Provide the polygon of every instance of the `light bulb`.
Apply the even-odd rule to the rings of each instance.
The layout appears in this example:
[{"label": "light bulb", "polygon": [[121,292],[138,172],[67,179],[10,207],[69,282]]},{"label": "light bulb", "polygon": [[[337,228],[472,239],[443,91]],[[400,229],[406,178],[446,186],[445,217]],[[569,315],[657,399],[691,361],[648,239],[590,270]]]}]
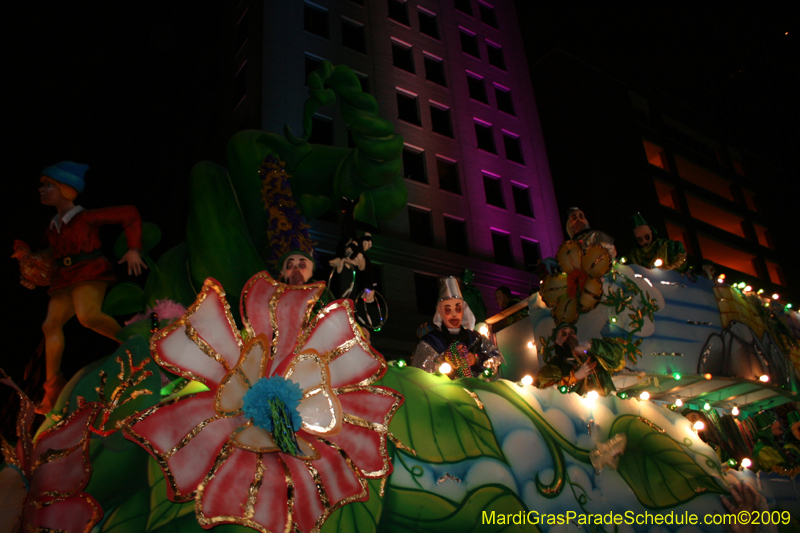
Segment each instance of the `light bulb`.
[{"label": "light bulb", "polygon": [[586,394],[586,398],[589,400],[594,401],[598,399],[599,395],[599,393],[595,390],[591,390]]},{"label": "light bulb", "polygon": [[523,385],[532,385],[533,381],[533,377],[529,375],[526,375],[522,377],[521,381]]},{"label": "light bulb", "polygon": [[529,341],[527,344],[527,346],[529,349],[533,349],[534,348],[534,344],[533,341]]},{"label": "light bulb", "polygon": [[643,391],[639,396],[640,399],[644,401],[648,400],[650,397],[650,395],[648,391]]},{"label": "light bulb", "polygon": [[734,416],[738,416],[739,414],[739,410],[737,406],[734,406],[731,411],[731,414]]},{"label": "light bulb", "polygon": [[759,377],[759,380],[764,383],[769,382],[769,376],[765,374]]},{"label": "light bulb", "polygon": [[705,402],[703,406],[703,409],[707,411],[711,409],[711,406],[709,402]]},{"label": "light bulb", "polygon": [[676,398],[675,404],[677,407],[681,407],[683,405],[683,401],[679,398],[677,400]]},{"label": "light bulb", "polygon": [[451,372],[452,368],[450,364],[446,362],[439,366],[439,372],[443,374],[447,374]]},{"label": "light bulb", "polygon": [[694,423],[693,428],[697,431],[703,430],[705,426],[704,422],[703,422],[699,420]]},{"label": "light bulb", "polygon": [[742,458],[741,465],[745,468],[749,468],[752,464],[751,460],[748,458],[744,458],[743,460]]},{"label": "light bulb", "polygon": [[772,299],[774,300],[778,300],[779,298],[779,294],[775,293],[772,295]]},{"label": "light bulb", "polygon": [[656,259],[654,263],[654,267],[659,267],[663,265],[663,263],[662,259],[658,258],[660,259]]}]

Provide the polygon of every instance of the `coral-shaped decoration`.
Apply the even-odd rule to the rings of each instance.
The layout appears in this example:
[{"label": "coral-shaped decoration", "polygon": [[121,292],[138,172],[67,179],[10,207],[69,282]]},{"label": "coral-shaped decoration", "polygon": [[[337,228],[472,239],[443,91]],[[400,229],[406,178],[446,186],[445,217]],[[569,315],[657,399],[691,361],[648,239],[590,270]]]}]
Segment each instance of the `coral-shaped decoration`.
[{"label": "coral-shaped decoration", "polygon": [[547,276],[543,281],[540,292],[545,304],[552,308],[551,313],[557,325],[563,322],[573,323],[578,319],[579,313],[585,313],[595,308],[603,295],[603,283],[602,278],[611,268],[611,258],[607,250],[599,245],[591,245],[583,252],[579,243],[570,240],[561,244],[556,256],[562,273]]},{"label": "coral-shaped decoration", "polygon": [[21,277],[27,281],[37,286],[49,286],[55,270],[55,263],[51,252],[47,250],[35,253],[31,251],[28,245],[24,242],[19,240],[15,240],[13,248],[14,252],[11,257],[18,259],[20,268]]},{"label": "coral-shaped decoration", "polygon": [[62,531],[66,533],[88,533],[102,517],[102,510],[95,499],[83,491],[91,477],[92,469],[89,459],[90,428],[100,408],[96,403],[84,404],[68,417],[33,438],[30,431],[35,416],[33,403],[10,379],[5,378],[0,381],[16,390],[20,398],[20,409],[16,429],[18,440],[15,448],[3,438],[2,443],[3,454],[7,466],[0,473],[0,499],[4,504],[0,524],[0,531]]},{"label": "coral-shaped decoration", "polygon": [[157,460],[166,477],[169,497],[176,502],[194,500],[198,521],[206,529],[225,522],[244,525],[262,532],[317,531],[333,511],[349,503],[368,499],[367,478],[386,478],[392,469],[387,448],[388,426],[403,397],[392,390],[372,385],[386,373],[386,361],[361,337],[355,322],[350,301],[334,301],[312,317],[310,310],[325,286],[321,283],[299,286],[282,285],[263,272],[248,281],[241,296],[241,315],[249,339],[245,343],[231,315],[222,287],[213,278],[206,281],[199,297],[182,318],[151,337],[151,349],[157,362],[170,371],[205,384],[210,390],[168,400],[141,413],[125,435],[142,446]]}]

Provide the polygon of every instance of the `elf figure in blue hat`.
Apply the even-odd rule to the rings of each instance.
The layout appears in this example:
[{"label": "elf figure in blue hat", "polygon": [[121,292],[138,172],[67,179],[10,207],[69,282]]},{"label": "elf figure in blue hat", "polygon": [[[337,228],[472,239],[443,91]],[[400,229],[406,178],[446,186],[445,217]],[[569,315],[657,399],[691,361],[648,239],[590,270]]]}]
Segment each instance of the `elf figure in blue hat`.
[{"label": "elf figure in blue hat", "polygon": [[[114,318],[101,311],[106,290],[115,280],[112,264],[100,252],[99,227],[116,223],[123,226],[130,248],[119,262],[128,264],[128,273],[138,275],[147,267],[140,254],[142,243],[142,222],[136,206],[126,206],[89,210],[74,204],[75,199],[85,188],[84,176],[89,165],[64,161],[41,170],[40,203],[56,208],[57,213],[50,223],[46,236],[55,267],[49,280],[50,299],[46,318],[42,326],[45,339],[46,369],[45,396],[36,409],[36,413],[45,414],[51,410],[66,382],[60,370],[65,341],[62,327],[75,315],[82,325],[114,340],[121,327]],[[23,273],[21,284],[30,289],[47,283],[25,277],[25,268],[20,268]]]}]

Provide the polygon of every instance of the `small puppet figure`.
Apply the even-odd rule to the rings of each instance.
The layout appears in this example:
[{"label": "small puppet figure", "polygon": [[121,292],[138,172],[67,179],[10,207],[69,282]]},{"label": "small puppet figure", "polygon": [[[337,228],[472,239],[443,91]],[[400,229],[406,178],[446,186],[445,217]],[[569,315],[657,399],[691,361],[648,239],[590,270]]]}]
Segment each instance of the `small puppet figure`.
[{"label": "small puppet figure", "polygon": [[647,223],[641,214],[638,213],[632,216],[633,230],[638,246],[629,253],[629,257],[632,263],[651,269],[655,267],[665,270],[675,270],[682,272],[687,268],[685,247],[682,242],[665,239],[657,238],[657,231]]},{"label": "small puppet figure", "polygon": [[[35,412],[42,414],[50,412],[66,382],[60,371],[64,342],[63,325],[76,314],[82,325],[114,340],[121,327],[114,318],[102,312],[103,299],[108,286],[116,281],[111,263],[100,252],[99,227],[116,223],[123,226],[130,248],[118,263],[127,263],[129,274],[140,275],[147,267],[140,254],[142,243],[142,221],[135,206],[125,206],[88,210],[72,202],[85,188],[84,177],[89,165],[65,161],[46,168],[41,172],[39,193],[42,204],[54,207],[57,213],[50,223],[46,236],[55,266],[49,285],[50,299],[46,318],[42,327],[45,338],[46,370],[45,395]],[[26,265],[24,260],[20,265],[23,273],[20,283],[27,288],[34,289],[36,284],[25,276]]]},{"label": "small puppet figure", "polygon": [[[337,296],[341,298],[350,298],[354,300],[362,297],[366,303],[373,303],[375,299],[375,283],[373,279],[371,261],[366,253],[372,246],[372,237],[370,233],[366,232],[363,237],[358,235],[353,212],[357,201],[344,197],[340,200],[343,215],[340,238],[337,248],[337,256],[328,262],[332,268],[328,286],[346,287]],[[332,285],[333,276],[340,276],[336,285]]]},{"label": "small puppet figure", "polygon": [[755,435],[757,439],[753,452],[754,466],[753,471],[762,470],[766,472],[771,472],[775,471],[780,472],[789,464],[784,456],[780,451],[782,447],[780,441],[783,434],[780,422],[772,410],[758,412],[753,418],[755,426]]},{"label": "small puppet figure", "polygon": [[[518,297],[512,295],[510,288],[506,286],[499,286],[495,292],[495,299],[502,312],[503,311],[517,304],[521,301]],[[524,307],[501,321],[502,324],[498,323],[499,327],[495,327],[495,331],[508,326],[528,316],[529,316],[529,309]]]},{"label": "small puppet figure", "polygon": [[435,328],[424,330],[423,335],[414,352],[412,365],[432,373],[439,371],[443,363],[448,363],[452,369],[446,374],[453,379],[464,377],[476,377],[488,369],[491,378],[497,378],[497,370],[505,361],[497,349],[489,340],[473,330],[475,323],[475,317],[463,297],[458,278],[452,276],[438,279],[438,302],[433,321]]},{"label": "small puppet figure", "polygon": [[612,380],[612,374],[625,368],[622,354],[614,342],[604,339],[592,339],[591,343],[579,344],[577,337],[577,327],[573,324],[564,322],[558,325],[554,333],[555,353],[540,370],[537,378],[538,388],[566,385],[571,391],[582,395],[591,390],[596,390],[601,396],[606,396],[616,389]]},{"label": "small puppet figure", "polygon": [[591,229],[583,211],[579,208],[573,207],[568,209],[566,225],[566,232],[570,239],[578,242],[584,250],[594,244],[598,244],[607,249],[612,259],[616,258],[617,253],[614,244],[614,239],[607,234],[601,231]]}]

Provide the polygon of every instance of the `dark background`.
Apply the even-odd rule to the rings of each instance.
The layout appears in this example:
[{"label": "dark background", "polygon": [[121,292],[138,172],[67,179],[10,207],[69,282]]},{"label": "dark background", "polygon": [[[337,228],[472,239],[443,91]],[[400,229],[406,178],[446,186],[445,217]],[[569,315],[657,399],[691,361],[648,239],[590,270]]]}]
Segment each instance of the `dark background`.
[{"label": "dark background", "polygon": [[[72,2],[44,2],[6,12],[5,121],[6,204],[1,244],[10,256],[13,239],[23,239],[36,248],[54,211],[38,204],[39,170],[58,161],[71,160],[90,164],[86,190],[78,202],[88,208],[125,204],[137,204],[144,219],[160,225],[163,241],[153,252],[154,258],[184,239],[189,171],[196,162],[223,152],[214,134],[229,111],[220,102],[223,30],[231,8],[227,2],[202,0],[179,6],[167,1],[154,6],[137,3],[103,3],[89,7]],[[793,2],[645,3],[632,7],[609,7],[610,3],[516,1],[530,66],[558,47],[640,91],[656,87],[720,122],[743,146],[782,170],[774,182],[776,224],[771,225],[779,246],[794,248],[797,183],[799,66]],[[16,378],[37,346],[48,299],[45,290],[29,291],[19,286],[16,260],[3,260],[6,338],[1,365]],[[74,320],[66,331],[68,347],[64,364],[67,375],[89,362],[84,354],[109,353],[115,344],[83,329]],[[118,231],[112,228],[106,237],[109,247]]]}]

